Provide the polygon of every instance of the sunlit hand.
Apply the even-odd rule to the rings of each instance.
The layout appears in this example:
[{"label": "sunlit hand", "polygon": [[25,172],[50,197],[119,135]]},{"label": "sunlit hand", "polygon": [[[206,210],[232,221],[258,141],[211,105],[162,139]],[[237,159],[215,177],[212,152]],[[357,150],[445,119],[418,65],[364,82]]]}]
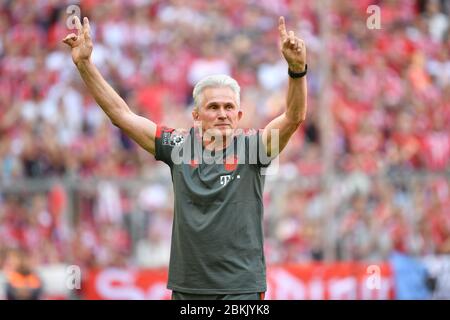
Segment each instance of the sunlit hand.
[{"label": "sunlit hand", "polygon": [[306,60],[306,48],[303,40],[295,36],[292,30],[288,33],[286,29],[284,17],[282,15],[279,19],[279,23],[278,27],[280,35],[281,45],[281,51],[289,66],[289,69],[294,72],[303,72],[305,68]]},{"label": "sunlit hand", "polygon": [[84,60],[89,61],[93,48],[93,44],[91,39],[89,22],[86,16],[83,21],[83,26],[79,19],[76,15],[75,17],[75,26],[78,31],[77,35],[73,33],[66,36],[62,41],[71,47],[71,52],[73,61],[76,65],[80,62]]}]

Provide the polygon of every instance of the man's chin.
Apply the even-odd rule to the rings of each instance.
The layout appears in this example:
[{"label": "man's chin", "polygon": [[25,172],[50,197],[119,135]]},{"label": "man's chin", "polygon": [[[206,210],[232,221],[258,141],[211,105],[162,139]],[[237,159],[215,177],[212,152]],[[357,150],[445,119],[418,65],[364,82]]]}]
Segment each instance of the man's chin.
[{"label": "man's chin", "polygon": [[231,126],[219,126],[218,128],[217,126],[218,132],[219,132],[224,136],[228,136],[233,134],[234,130]]},{"label": "man's chin", "polygon": [[216,126],[207,130],[208,135],[213,136],[220,136],[224,137],[233,135],[235,129],[230,126]]}]

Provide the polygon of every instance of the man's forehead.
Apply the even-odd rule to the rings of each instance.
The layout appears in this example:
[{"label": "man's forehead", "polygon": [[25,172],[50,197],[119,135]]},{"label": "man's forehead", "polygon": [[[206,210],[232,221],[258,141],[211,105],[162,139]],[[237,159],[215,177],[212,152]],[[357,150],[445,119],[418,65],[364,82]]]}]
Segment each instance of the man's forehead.
[{"label": "man's forehead", "polygon": [[205,88],[203,92],[204,104],[217,103],[231,103],[236,104],[236,97],[234,92],[231,88],[225,87],[207,87],[209,88]]}]

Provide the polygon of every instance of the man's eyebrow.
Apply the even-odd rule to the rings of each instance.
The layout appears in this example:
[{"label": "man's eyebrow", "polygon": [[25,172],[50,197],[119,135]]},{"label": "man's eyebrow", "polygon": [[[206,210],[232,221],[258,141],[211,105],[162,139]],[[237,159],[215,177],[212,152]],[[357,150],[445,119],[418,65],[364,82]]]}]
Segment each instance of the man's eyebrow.
[{"label": "man's eyebrow", "polygon": [[206,107],[208,107],[214,105],[222,105],[222,104],[226,106],[227,105],[231,105],[235,106],[235,103],[231,102],[232,101],[228,101],[222,102],[215,101],[207,103]]}]

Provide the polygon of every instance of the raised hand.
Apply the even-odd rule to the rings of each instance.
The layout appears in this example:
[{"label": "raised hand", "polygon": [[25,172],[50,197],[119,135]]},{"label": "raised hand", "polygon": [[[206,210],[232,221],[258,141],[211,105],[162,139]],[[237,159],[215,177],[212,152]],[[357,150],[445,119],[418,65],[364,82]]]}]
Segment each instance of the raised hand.
[{"label": "raised hand", "polygon": [[295,37],[294,33],[292,30],[288,33],[286,29],[284,17],[282,15],[279,19],[279,23],[278,27],[280,35],[281,45],[281,51],[288,64],[291,71],[296,72],[303,72],[305,68],[306,60],[306,48],[303,40],[299,38]]},{"label": "raised hand", "polygon": [[87,17],[84,17],[82,26],[79,18],[75,15],[75,26],[78,31],[77,35],[73,33],[66,36],[62,41],[71,47],[71,51],[73,62],[76,64],[84,60],[89,60],[93,49],[93,44],[91,39],[89,22]]}]

